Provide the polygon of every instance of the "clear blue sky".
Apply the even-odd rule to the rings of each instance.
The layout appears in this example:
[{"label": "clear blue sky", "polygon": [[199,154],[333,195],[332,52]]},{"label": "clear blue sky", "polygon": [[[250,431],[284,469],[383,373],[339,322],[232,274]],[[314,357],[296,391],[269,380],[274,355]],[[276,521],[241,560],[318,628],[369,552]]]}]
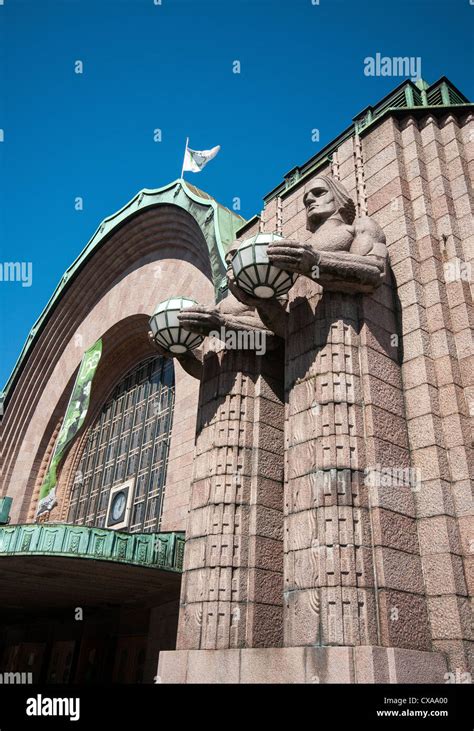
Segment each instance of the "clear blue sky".
[{"label": "clear blue sky", "polygon": [[[142,187],[158,187],[179,176],[186,134],[195,150],[221,144],[221,154],[200,174],[187,173],[186,178],[231,208],[234,196],[242,198],[241,214],[248,218],[261,210],[262,196],[279,183],[288,170],[308,159],[344,129],[364,106],[374,103],[403,80],[399,78],[364,76],[364,57],[376,55],[421,57],[422,75],[430,84],[444,73],[469,97],[473,97],[471,40],[474,8],[467,0],[321,0],[318,6],[307,0],[163,0],[160,6],[153,0],[4,0],[0,7],[0,128],[4,129],[4,141],[0,143],[1,183],[0,234],[0,261],[33,262],[33,285],[28,288],[14,282],[0,282],[1,344],[0,386],[6,381],[29,331],[64,272],[85,245],[102,219],[120,208]],[[73,201],[81,195],[85,209],[76,212]],[[311,129],[320,129],[320,143],[311,142]],[[73,73],[76,60],[83,61],[83,75]],[[152,140],[155,128],[162,129],[162,143]],[[234,60],[241,62],[241,74],[231,73]]]}]

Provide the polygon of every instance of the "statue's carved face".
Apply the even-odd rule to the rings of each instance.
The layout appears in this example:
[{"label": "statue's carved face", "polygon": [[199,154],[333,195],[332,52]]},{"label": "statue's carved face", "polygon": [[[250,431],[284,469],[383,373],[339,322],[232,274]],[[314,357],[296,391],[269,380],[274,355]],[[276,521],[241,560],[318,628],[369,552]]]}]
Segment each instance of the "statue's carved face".
[{"label": "statue's carved face", "polygon": [[314,224],[318,224],[325,220],[337,212],[338,208],[333,192],[329,188],[325,181],[321,179],[316,179],[311,184],[306,191],[303,198],[303,202],[306,208],[307,222]]},{"label": "statue's carved face", "polygon": [[226,253],[225,256],[226,271],[228,272],[231,271],[232,267],[232,260],[241,242],[234,242]]}]

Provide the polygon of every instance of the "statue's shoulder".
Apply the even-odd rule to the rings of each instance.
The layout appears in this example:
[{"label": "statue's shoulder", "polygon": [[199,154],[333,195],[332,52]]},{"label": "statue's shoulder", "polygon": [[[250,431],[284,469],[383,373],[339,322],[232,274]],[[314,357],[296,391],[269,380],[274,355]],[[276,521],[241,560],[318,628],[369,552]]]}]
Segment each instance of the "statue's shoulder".
[{"label": "statue's shoulder", "polygon": [[363,234],[374,237],[377,241],[386,242],[385,235],[380,225],[372,218],[368,216],[362,216],[355,219],[354,224],[353,223],[356,237]]}]

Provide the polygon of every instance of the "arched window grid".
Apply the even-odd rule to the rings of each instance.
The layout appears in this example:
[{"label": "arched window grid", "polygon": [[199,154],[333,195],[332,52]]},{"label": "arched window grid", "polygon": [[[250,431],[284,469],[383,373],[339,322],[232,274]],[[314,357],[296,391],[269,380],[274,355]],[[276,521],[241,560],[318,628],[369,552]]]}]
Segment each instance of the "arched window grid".
[{"label": "arched window grid", "polygon": [[135,478],[134,493],[129,528],[129,532],[151,532],[159,530],[160,525],[169,449],[174,401],[174,372],[171,360],[158,357],[146,360],[124,377],[114,390],[95,423],[90,427],[73,485],[68,518],[68,523],[104,527],[111,488],[124,482],[130,478]]}]

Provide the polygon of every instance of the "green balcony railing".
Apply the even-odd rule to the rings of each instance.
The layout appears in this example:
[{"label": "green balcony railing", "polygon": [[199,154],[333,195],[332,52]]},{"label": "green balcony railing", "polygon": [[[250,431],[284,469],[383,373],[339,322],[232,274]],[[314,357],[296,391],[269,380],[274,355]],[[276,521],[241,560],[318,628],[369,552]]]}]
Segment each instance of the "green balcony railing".
[{"label": "green balcony railing", "polygon": [[0,526],[0,568],[2,556],[30,556],[34,555],[85,558],[142,566],[176,572],[182,572],[184,549],[184,533],[173,532],[161,533],[127,533],[94,527],[54,523],[43,523],[39,524],[21,524]]}]

